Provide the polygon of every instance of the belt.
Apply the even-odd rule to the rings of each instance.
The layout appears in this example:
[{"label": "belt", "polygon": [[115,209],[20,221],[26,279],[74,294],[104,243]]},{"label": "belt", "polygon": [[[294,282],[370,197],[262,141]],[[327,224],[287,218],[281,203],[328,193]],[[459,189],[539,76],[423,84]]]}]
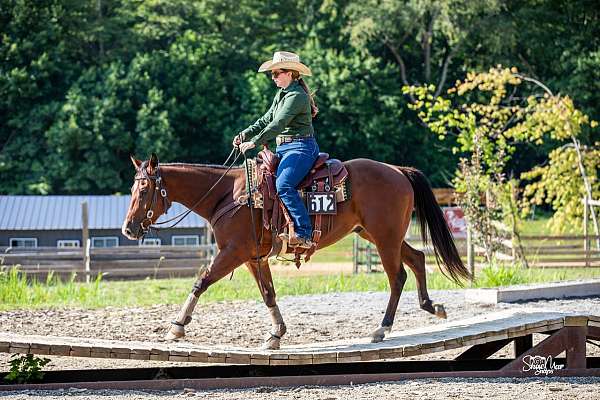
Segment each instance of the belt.
[{"label": "belt", "polygon": [[296,141],[301,141],[305,139],[313,138],[313,135],[295,136],[297,135],[278,135],[276,138],[276,143],[278,147],[282,144],[289,143]]}]

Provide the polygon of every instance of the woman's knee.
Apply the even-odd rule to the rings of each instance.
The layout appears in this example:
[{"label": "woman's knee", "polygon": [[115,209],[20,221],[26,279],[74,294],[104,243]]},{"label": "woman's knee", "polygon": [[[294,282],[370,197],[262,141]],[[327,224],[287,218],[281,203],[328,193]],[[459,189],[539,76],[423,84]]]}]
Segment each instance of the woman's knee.
[{"label": "woman's knee", "polygon": [[276,179],[276,190],[278,194],[285,194],[296,188],[291,187],[293,186],[286,180],[284,179]]}]

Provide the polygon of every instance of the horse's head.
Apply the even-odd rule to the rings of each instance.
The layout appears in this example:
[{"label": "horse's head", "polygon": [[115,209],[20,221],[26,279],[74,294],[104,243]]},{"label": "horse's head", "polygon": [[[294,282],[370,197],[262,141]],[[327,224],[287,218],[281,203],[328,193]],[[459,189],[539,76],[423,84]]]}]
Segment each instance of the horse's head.
[{"label": "horse's head", "polygon": [[161,175],[157,156],[153,153],[149,160],[145,161],[136,160],[132,155],[131,159],[136,170],[133,184],[131,188],[131,201],[122,228],[123,235],[132,240],[137,240],[147,233],[151,225],[163,214],[167,211],[170,205]]}]

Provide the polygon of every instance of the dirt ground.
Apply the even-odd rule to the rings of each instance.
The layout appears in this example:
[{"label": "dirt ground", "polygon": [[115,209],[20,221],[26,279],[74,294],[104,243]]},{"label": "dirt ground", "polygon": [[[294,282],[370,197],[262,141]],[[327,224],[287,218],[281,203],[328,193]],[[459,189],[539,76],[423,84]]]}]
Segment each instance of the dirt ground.
[{"label": "dirt ground", "polygon": [[[549,377],[541,379],[516,380],[512,379],[449,379],[404,381],[400,382],[336,387],[262,388],[242,390],[219,391],[140,393],[142,392],[84,391],[0,393],[10,399],[55,398],[69,397],[134,399],[141,398],[148,399],[178,396],[196,396],[213,399],[327,399],[482,398],[514,400],[515,394],[521,398],[550,399],[600,399],[600,379],[592,378],[561,379]],[[96,310],[64,309],[37,311],[24,310],[0,313],[1,330],[13,333],[87,337],[126,340],[160,341],[168,328],[169,322],[179,310],[179,305],[155,305],[143,308],[109,308]],[[366,336],[380,324],[388,299],[388,293],[368,292],[282,297],[278,302],[289,331],[282,341],[282,346],[304,343],[354,338]],[[187,330],[186,340],[192,343],[249,347],[259,346],[271,325],[265,305],[256,301],[233,301],[199,305]],[[431,299],[445,304],[449,321],[470,317],[510,308],[533,307],[561,311],[575,311],[599,315],[600,298],[592,298],[529,302],[521,304],[503,304],[495,307],[465,303],[463,291],[430,291]],[[405,292],[401,298],[393,330],[397,331],[445,322],[419,309],[415,292]],[[114,360],[60,357],[49,357],[53,360],[47,369],[115,368]],[[127,360],[119,360],[119,368],[186,365],[190,364]],[[431,359],[451,359],[462,351],[454,350],[421,357]],[[0,353],[0,370],[7,370],[9,355]],[[588,345],[589,355],[600,355],[598,347]],[[497,353],[496,357],[508,357],[509,349]]]}]

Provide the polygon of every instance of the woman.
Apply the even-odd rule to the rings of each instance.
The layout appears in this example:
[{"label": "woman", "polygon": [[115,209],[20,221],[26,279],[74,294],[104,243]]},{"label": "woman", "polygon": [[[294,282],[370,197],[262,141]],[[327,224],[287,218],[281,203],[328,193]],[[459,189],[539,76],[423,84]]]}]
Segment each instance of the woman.
[{"label": "woman", "polygon": [[237,135],[233,142],[243,152],[253,148],[257,145],[264,144],[275,138],[277,145],[276,153],[280,160],[277,170],[276,186],[278,194],[293,219],[296,236],[289,237],[280,235],[291,246],[306,248],[312,247],[312,228],[309,216],[296,188],[309,171],[319,154],[319,148],[314,137],[312,122],[318,111],[316,104],[306,84],[301,76],[311,76],[311,71],[307,66],[301,63],[298,55],[283,51],[274,53],[273,59],[262,64],[257,72],[270,71],[273,80],[280,89],[276,94],[269,110],[260,119]]}]

